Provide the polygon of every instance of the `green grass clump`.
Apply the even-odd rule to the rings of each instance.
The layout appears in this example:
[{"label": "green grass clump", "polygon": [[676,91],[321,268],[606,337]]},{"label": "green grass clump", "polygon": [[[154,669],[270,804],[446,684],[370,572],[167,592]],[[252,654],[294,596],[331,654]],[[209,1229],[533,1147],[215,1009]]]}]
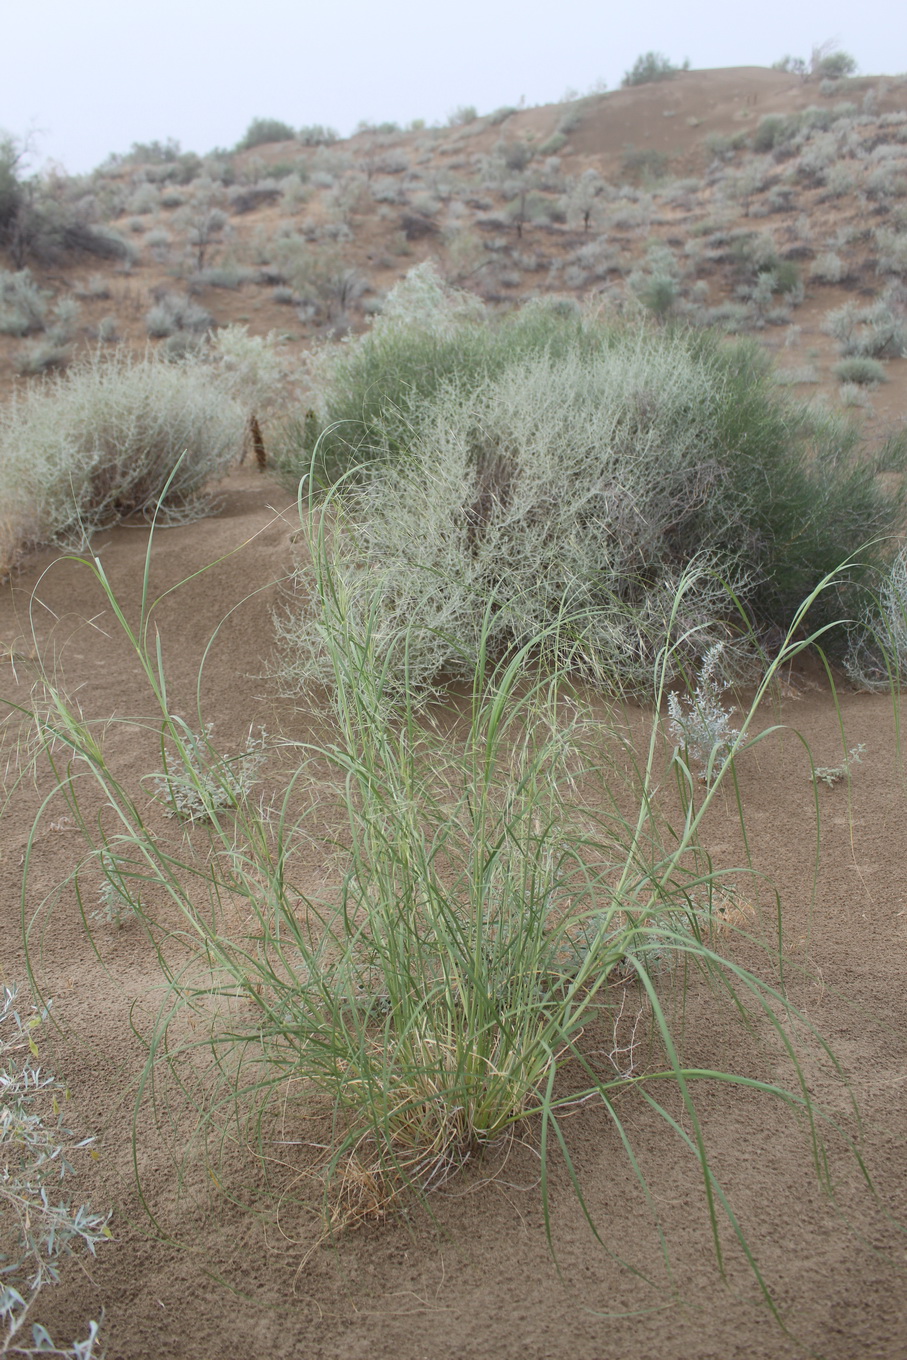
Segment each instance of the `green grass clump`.
[{"label": "green grass clump", "polygon": [[[590,1222],[579,1170],[570,1156],[569,1120],[585,1102],[604,1109],[650,1207],[657,1202],[635,1155],[629,1102],[641,1101],[668,1122],[702,1187],[720,1268],[730,1241],[737,1243],[774,1311],[772,1297],[712,1161],[695,1096],[699,1084],[737,1083],[803,1115],[819,1180],[831,1188],[820,1115],[806,1083],[799,1045],[838,1068],[822,1041],[790,1002],[774,964],[776,944],[749,929],[756,921],[738,901],[734,874],[717,870],[700,837],[710,806],[750,744],[756,712],[776,673],[808,644],[805,603],[735,732],[723,728],[703,786],[666,735],[661,712],[673,663],[667,651],[657,658],[652,677],[655,708],[642,750],[620,735],[614,714],[596,715],[562,672],[540,673],[530,664],[548,641],[537,637],[499,666],[483,644],[457,719],[425,722],[416,704],[389,692],[359,617],[348,614],[327,546],[328,518],[311,507],[325,532],[314,534],[317,600],[334,676],[334,721],[322,739],[294,746],[287,780],[264,808],[237,787],[228,807],[206,792],[219,786],[213,748],[203,778],[185,723],[171,713],[146,582],[138,624],[130,626],[97,560],[86,564],[107,592],[146,680],[173,778],[181,772],[207,802],[208,818],[180,837],[165,837],[146,821],[147,794],[133,775],[118,776],[116,752],[49,679],[36,726],[62,799],[85,840],[85,854],[70,880],[26,914],[27,936],[37,940],[64,891],[111,876],[158,951],[167,988],[140,1089],[152,1091],[155,1066],[165,1064],[201,1116],[202,1145],[217,1185],[219,1139],[265,1132],[278,1109],[283,1120],[331,1111],[331,1139],[321,1164],[292,1170],[295,1189],[321,1181],[325,1234],[408,1206],[448,1180],[464,1163],[516,1135],[537,1139],[546,1225],[551,1161],[557,1155]],[[714,1000],[768,1040],[763,1049],[771,1074],[743,1076],[685,1064],[681,1044],[684,988],[694,975],[714,984]],[[634,1039],[609,1058],[595,1032],[600,1023],[617,1032],[627,1000],[650,1037],[645,1055]],[[315,836],[331,872],[318,896],[302,887]],[[741,964],[727,945],[737,933],[765,960],[766,979]],[[670,609],[681,617],[691,581],[683,577]],[[665,1086],[675,1089],[681,1114],[664,1097]],[[31,904],[29,852],[23,900]],[[56,815],[52,796],[40,816]]]},{"label": "green grass clump", "polygon": [[884,365],[877,360],[867,356],[854,356],[843,359],[834,365],[833,371],[836,378],[843,383],[855,383],[863,385],[876,385],[887,380],[887,374]]},{"label": "green grass clump", "polygon": [[214,369],[195,363],[174,364],[150,353],[136,362],[118,350],[108,357],[98,353],[70,368],[67,373],[21,391],[0,412],[0,555],[8,566],[27,547],[44,544],[84,544],[97,531],[133,515],[161,511],[173,522],[184,522],[209,512],[211,501],[208,484],[223,475],[242,450],[245,412],[230,396]]}]

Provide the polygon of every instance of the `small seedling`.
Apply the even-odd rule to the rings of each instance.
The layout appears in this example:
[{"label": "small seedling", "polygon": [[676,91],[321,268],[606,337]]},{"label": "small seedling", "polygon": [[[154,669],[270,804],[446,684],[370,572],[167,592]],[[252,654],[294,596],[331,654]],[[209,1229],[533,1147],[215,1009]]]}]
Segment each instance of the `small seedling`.
[{"label": "small seedling", "polygon": [[256,734],[251,727],[246,749],[235,756],[222,756],[212,744],[213,724],[209,723],[199,737],[186,728],[179,735],[177,756],[172,760],[165,759],[165,771],[154,775],[155,789],[165,804],[169,815],[185,821],[206,821],[218,812],[237,807],[258,781],[258,774],[267,757],[264,748],[268,736],[263,728]]},{"label": "small seedling", "polygon": [[821,782],[831,787],[845,779],[849,779],[854,765],[861,763],[862,755],[866,749],[865,744],[860,743],[849,751],[846,757],[838,767],[815,767],[810,777],[813,783],[817,784]]},{"label": "small seedling", "polygon": [[99,890],[99,907],[90,913],[91,919],[119,929],[136,911],[138,903],[125,888],[119,861],[105,849],[100,856],[101,867],[104,874],[104,880]]}]

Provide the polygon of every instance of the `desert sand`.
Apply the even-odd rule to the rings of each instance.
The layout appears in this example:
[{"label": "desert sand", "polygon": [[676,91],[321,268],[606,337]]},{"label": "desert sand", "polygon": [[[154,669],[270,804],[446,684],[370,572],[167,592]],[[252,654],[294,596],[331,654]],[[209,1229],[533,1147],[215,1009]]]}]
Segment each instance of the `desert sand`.
[{"label": "desert sand", "polygon": [[[49,809],[38,830],[24,906],[32,969],[57,1025],[42,1028],[41,1058],[69,1087],[68,1121],[79,1136],[97,1135],[98,1159],[81,1161],[71,1191],[112,1212],[113,1241],[67,1264],[62,1284],[42,1294],[39,1317],[58,1338],[84,1335],[87,1318],[101,1318],[109,1360],[220,1357],[536,1357],[778,1360],[811,1352],[837,1360],[907,1354],[904,1223],[907,1219],[907,1003],[903,984],[907,921],[903,834],[907,781],[891,697],[855,692],[839,677],[838,699],[848,747],[866,744],[850,783],[818,789],[822,837],[816,877],[816,809],[801,733],[819,764],[839,764],[843,740],[828,683],[807,664],[787,677],[780,706],[767,706],[763,723],[789,729],[740,759],[739,776],[754,867],[780,893],[789,996],[833,1046],[847,1083],[817,1061],[807,1072],[818,1100],[859,1143],[873,1189],[840,1147],[833,1159],[834,1200],[817,1185],[807,1132],[783,1107],[751,1091],[704,1082],[697,1093],[709,1148],[792,1339],[778,1329],[726,1227],[726,1279],[717,1271],[702,1188],[690,1153],[642,1101],[623,1100],[624,1117],[655,1195],[649,1207],[604,1111],[586,1105],[569,1122],[570,1149],[602,1241],[591,1234],[557,1157],[552,1161],[552,1242],[545,1240],[535,1135],[474,1162],[407,1220],[370,1223],[318,1246],[317,1124],[288,1128],[269,1150],[267,1174],[250,1147],[229,1147],[215,1187],[197,1155],[176,1170],[194,1125],[163,1080],[156,1112],[146,1097],[134,1122],[135,1086],[162,981],[153,950],[136,925],[87,935],[71,890],[64,890],[50,913],[37,911],[44,895],[70,872],[83,849],[64,805]],[[219,516],[157,534],[150,573],[154,596],[222,558],[161,602],[159,625],[174,710],[192,714],[198,666],[210,635],[228,614],[205,665],[201,690],[204,714],[225,746],[259,722],[272,734],[305,735],[305,718],[268,678],[273,646],[270,613],[289,565],[296,506],[268,479],[241,469],[229,479]],[[6,695],[27,706],[39,654],[92,719],[150,713],[147,692],[96,582],[84,565],[51,552],[31,561],[0,600]],[[765,1076],[772,1056],[710,991],[696,984],[687,998],[684,1057],[691,1064]],[[50,780],[39,764],[37,780],[16,786],[4,816],[3,860],[3,980],[25,979],[19,887],[28,836]],[[148,529],[124,527],[96,539],[95,549],[128,615],[137,611]],[[154,768],[154,746],[112,726],[106,739],[120,771],[137,780]],[[738,863],[739,838],[731,799],[711,819],[704,839],[719,863]],[[665,1266],[653,1208],[671,1259]]]}]

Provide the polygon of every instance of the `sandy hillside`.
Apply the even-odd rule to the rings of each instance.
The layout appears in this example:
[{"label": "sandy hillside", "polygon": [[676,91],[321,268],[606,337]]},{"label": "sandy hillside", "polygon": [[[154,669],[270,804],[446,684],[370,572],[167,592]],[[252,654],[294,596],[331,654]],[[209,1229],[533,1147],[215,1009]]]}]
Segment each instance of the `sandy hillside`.
[{"label": "sandy hillside", "polygon": [[[881,300],[904,325],[907,80],[896,75],[823,81],[759,67],[677,72],[674,78],[536,108],[505,108],[447,127],[369,126],[350,138],[317,145],[285,140],[202,157],[152,146],[113,156],[89,176],[52,178],[44,185],[51,211],[116,236],[122,259],[70,252],[8,260],[7,269],[30,268],[37,294],[17,321],[0,319],[0,393],[11,391],[20,373],[30,382],[100,345],[163,346],[176,355],[198,346],[211,326],[244,325],[255,335],[273,335],[284,361],[286,402],[308,401],[300,363],[313,342],[362,331],[406,270],[430,258],[450,281],[482,296],[493,310],[507,311],[527,297],[554,294],[617,310],[644,306],[650,280],[668,275],[675,295],[668,316],[754,338],[772,353],[799,397],[822,400],[867,422],[874,439],[884,439],[907,412],[900,345],[881,350],[888,381],[877,387],[843,387],[832,370],[842,356],[841,342],[828,333],[831,315],[848,305],[863,311]],[[589,220],[570,207],[584,174],[597,175]],[[279,437],[280,411],[270,411],[265,423],[269,441]]]}]

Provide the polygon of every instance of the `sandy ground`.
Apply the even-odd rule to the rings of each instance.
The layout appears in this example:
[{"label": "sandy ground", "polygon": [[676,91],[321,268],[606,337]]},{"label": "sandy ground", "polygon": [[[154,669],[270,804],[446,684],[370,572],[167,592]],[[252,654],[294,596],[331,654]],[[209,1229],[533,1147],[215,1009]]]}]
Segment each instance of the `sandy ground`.
[{"label": "sandy ground", "polygon": [[[113,1210],[114,1240],[42,1297],[40,1317],[58,1338],[84,1335],[86,1319],[102,1315],[109,1360],[269,1358],[571,1357],[575,1360],[778,1360],[811,1352],[836,1360],[907,1356],[907,1098],[905,783],[891,698],[850,692],[844,684],[839,697],[847,745],[866,744],[851,784],[820,789],[821,856],[815,880],[816,809],[803,748],[789,730],[741,759],[739,777],[754,864],[780,892],[790,996],[833,1045],[860,1108],[862,1130],[849,1112],[848,1091],[808,1049],[806,1069],[820,1102],[860,1144],[874,1190],[832,1135],[834,1203],[817,1187],[807,1132],[784,1108],[751,1091],[704,1082],[696,1093],[711,1154],[794,1341],[774,1323],[728,1230],[725,1280],[716,1267],[701,1182],[681,1141],[641,1100],[624,1099],[623,1116],[654,1194],[649,1207],[603,1109],[587,1105],[569,1122],[569,1147],[602,1242],[589,1232],[561,1161],[552,1160],[552,1253],[541,1214],[536,1130],[506,1153],[474,1164],[410,1220],[368,1226],[314,1250],[311,1129],[271,1154],[267,1177],[249,1150],[237,1145],[223,1159],[220,1194],[190,1155],[180,1180],[172,1155],[186,1148],[188,1127],[164,1081],[156,1111],[146,1099],[133,1129],[135,1083],[161,985],[155,954],[139,928],[99,933],[94,950],[69,891],[31,926],[32,966],[61,1028],[43,1039],[45,1059],[72,1091],[70,1122],[80,1135],[98,1134],[100,1158],[81,1167],[72,1189]],[[192,718],[198,666],[210,635],[227,617],[203,667],[202,708],[226,748],[255,722],[273,733],[305,734],[305,721],[266,678],[273,645],[270,612],[289,564],[294,512],[285,493],[254,473],[242,470],[229,480],[221,516],[158,535],[150,581],[155,596],[212,562],[218,564],[165,597],[156,612],[174,709]],[[97,584],[84,567],[45,555],[2,591],[3,695],[27,704],[36,648],[95,720],[149,713],[149,701]],[[747,1034],[717,996],[696,983],[685,1002],[685,1058],[693,1065],[770,1076],[772,1047]],[[16,786],[2,826],[2,977],[25,979],[19,887],[29,832],[48,781]],[[793,676],[780,709],[764,713],[806,737],[818,765],[839,764],[843,738],[828,687],[805,673]],[[50,810],[35,840],[24,917],[72,870],[83,849],[63,806]],[[147,532],[125,527],[95,542],[102,562],[131,618],[137,611]],[[106,736],[111,754],[133,779],[155,769],[153,743],[113,725]],[[731,800],[713,814],[704,836],[719,865],[740,862]]]}]

